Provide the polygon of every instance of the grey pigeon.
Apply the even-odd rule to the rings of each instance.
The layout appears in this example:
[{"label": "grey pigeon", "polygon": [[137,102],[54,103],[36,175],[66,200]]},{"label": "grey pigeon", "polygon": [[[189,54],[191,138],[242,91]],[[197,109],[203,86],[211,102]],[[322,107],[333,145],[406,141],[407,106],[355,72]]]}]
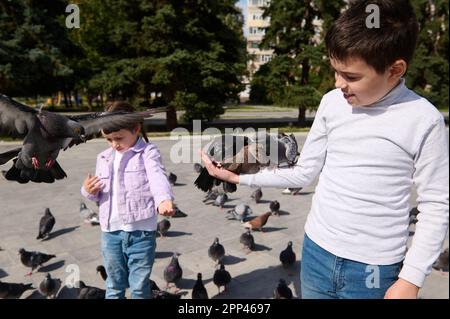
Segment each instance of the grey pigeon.
[{"label": "grey pigeon", "polygon": [[159,236],[164,237],[167,233],[171,225],[170,221],[167,219],[165,218],[163,219],[157,223],[157,232],[161,235]]},{"label": "grey pigeon", "polygon": [[209,299],[208,296],[207,291],[202,281],[202,274],[200,273],[197,274],[197,279],[192,290],[192,299]]},{"label": "grey pigeon", "polygon": [[96,268],[97,273],[100,273],[101,278],[102,278],[105,282],[108,276],[105,268],[103,265],[102,265],[98,265]]},{"label": "grey pigeon", "polygon": [[152,292],[151,299],[182,299],[180,298],[188,292],[171,293],[166,291],[161,290],[154,281],[150,279],[151,290]]},{"label": "grey pigeon", "polygon": [[213,275],[213,280],[214,284],[218,287],[218,294],[220,294],[220,287],[224,286],[224,291],[222,292],[226,292],[227,288],[227,286],[231,281],[231,277],[230,273],[226,270],[224,264],[221,263],[219,269],[216,269]]},{"label": "grey pigeon", "polygon": [[166,288],[169,288],[169,284],[172,283],[176,286],[178,282],[182,277],[182,273],[183,273],[182,269],[179,264],[178,258],[178,254],[174,253],[170,262],[166,267],[163,274],[166,282]]},{"label": "grey pigeon", "polygon": [[3,299],[16,299],[20,298],[25,291],[33,289],[32,284],[13,283],[9,283],[0,281],[0,298]]},{"label": "grey pigeon", "polygon": [[196,173],[200,173],[203,167],[201,164],[197,163],[195,163],[194,166],[194,170]]},{"label": "grey pigeon", "polygon": [[141,112],[109,112],[72,116],[68,116],[30,107],[16,101],[0,93],[0,134],[5,134],[9,136],[23,138],[23,145],[19,147],[0,154],[0,165],[5,164],[13,159],[13,165],[9,170],[2,173],[7,180],[16,181],[20,183],[37,182],[52,183],[56,180],[61,180],[67,176],[64,171],[56,160],[60,151],[94,138],[103,129],[112,130],[119,129],[130,123],[139,123],[145,118],[164,110],[159,108]]},{"label": "grey pigeon", "polygon": [[284,279],[279,279],[279,281],[278,285],[274,291],[274,299],[291,299],[293,298],[293,294],[292,291],[287,285]]},{"label": "grey pigeon", "polygon": [[222,193],[218,195],[213,203],[214,206],[219,206],[217,207],[223,208],[225,203],[228,199],[228,195],[226,193]]},{"label": "grey pigeon", "polygon": [[240,235],[240,242],[247,251],[249,252],[255,248],[255,244],[253,235],[252,235],[250,230],[247,230],[247,231]]},{"label": "grey pigeon", "polygon": [[225,250],[223,246],[219,243],[219,239],[216,237],[214,240],[213,244],[209,247],[208,252],[208,256],[214,261],[218,263],[222,262],[222,260],[225,255]]},{"label": "grey pigeon", "polygon": [[31,275],[34,270],[38,267],[39,267],[44,263],[57,256],[49,254],[47,254],[35,251],[26,251],[25,249],[21,248],[19,251],[21,263],[25,266],[31,268],[31,272],[26,275]]},{"label": "grey pigeon", "polygon": [[285,268],[290,266],[295,263],[296,259],[296,256],[292,248],[292,241],[289,241],[288,244],[287,248],[280,253],[279,258],[282,264]]},{"label": "grey pigeon", "polygon": [[247,204],[243,203],[240,203],[237,205],[232,209],[228,211],[227,210],[226,217],[228,219],[234,219],[239,221],[242,223],[245,221],[246,217],[247,217],[253,214],[252,210]]},{"label": "grey pigeon", "polygon": [[273,215],[275,215],[279,216],[280,204],[277,200],[273,200],[275,201],[271,201],[269,205],[270,211],[271,211]]},{"label": "grey pigeon", "polygon": [[443,271],[444,272],[448,272],[449,270],[449,248],[446,248],[439,256],[437,260],[433,263],[432,267],[437,270]]},{"label": "grey pigeon", "polygon": [[204,203],[205,203],[212,200],[213,202],[216,199],[219,194],[219,192],[217,188],[212,188],[214,189],[209,190],[202,201]]},{"label": "grey pigeon", "polygon": [[175,173],[170,172],[168,176],[168,180],[171,185],[175,185],[177,180],[177,175],[173,174]]},{"label": "grey pigeon", "polygon": [[259,203],[261,199],[263,194],[261,188],[258,188],[252,192],[251,197],[253,200],[254,198],[255,203]]},{"label": "grey pigeon", "polygon": [[51,213],[49,208],[46,208],[45,211],[44,216],[40,219],[39,228],[39,233],[36,239],[43,239],[48,237],[55,224],[55,219],[53,215]]},{"label": "grey pigeon", "polygon": [[78,281],[76,285],[77,288],[78,286],[78,294],[77,299],[105,299],[106,291],[103,289],[91,286],[86,285],[83,281]]},{"label": "grey pigeon", "polygon": [[95,212],[91,209],[83,202],[81,202],[80,205],[80,215],[84,222],[93,225],[99,225],[99,218],[98,213]]},{"label": "grey pigeon", "polygon": [[55,298],[58,291],[61,285],[61,280],[59,279],[53,279],[50,274],[51,273],[47,273],[47,274],[40,284],[39,287],[39,292],[44,296],[48,298]]}]

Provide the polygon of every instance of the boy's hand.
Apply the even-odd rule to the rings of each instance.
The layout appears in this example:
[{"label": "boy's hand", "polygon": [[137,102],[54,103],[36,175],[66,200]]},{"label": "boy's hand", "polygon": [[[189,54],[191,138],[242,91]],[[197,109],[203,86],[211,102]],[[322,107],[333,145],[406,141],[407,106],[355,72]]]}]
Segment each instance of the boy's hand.
[{"label": "boy's hand", "polygon": [[386,292],[384,298],[385,299],[417,299],[419,288],[413,284],[403,279],[399,278]]},{"label": "boy's hand", "polygon": [[221,180],[235,184],[239,184],[239,175],[236,174],[221,167],[220,163],[213,163],[209,157],[205,154],[203,150],[200,150],[201,157],[205,167],[211,176]]},{"label": "boy's hand", "polygon": [[97,176],[91,176],[91,174],[89,173],[84,181],[83,186],[86,192],[92,195],[96,195],[104,186],[104,185],[101,181]]},{"label": "boy's hand", "polygon": [[170,200],[165,200],[161,202],[158,208],[158,212],[160,215],[167,216],[171,217],[174,213],[174,209],[173,202]]}]

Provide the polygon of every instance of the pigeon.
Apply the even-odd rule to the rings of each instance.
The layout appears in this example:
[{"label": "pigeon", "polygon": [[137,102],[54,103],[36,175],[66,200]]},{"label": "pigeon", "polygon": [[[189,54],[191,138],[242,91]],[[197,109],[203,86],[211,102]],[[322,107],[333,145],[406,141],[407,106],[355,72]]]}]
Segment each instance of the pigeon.
[{"label": "pigeon", "polygon": [[150,279],[151,290],[152,292],[151,299],[181,299],[181,295],[182,296],[188,292],[172,293],[166,291],[162,291],[153,280]]},{"label": "pigeon", "polygon": [[50,274],[51,273],[47,273],[47,274],[40,284],[39,287],[39,292],[45,297],[54,299],[61,285],[61,280],[59,279],[53,279]]},{"label": "pigeon", "polygon": [[175,185],[177,180],[177,175],[173,174],[175,173],[170,172],[168,176],[169,183],[172,185]]},{"label": "pigeon", "polygon": [[231,277],[230,273],[226,270],[225,271],[225,267],[223,263],[220,263],[220,268],[215,270],[213,277],[213,281],[214,283],[218,288],[218,294],[220,294],[220,287],[224,286],[224,291],[222,292],[226,292],[227,286],[231,281]]},{"label": "pigeon", "polygon": [[257,188],[251,195],[251,198],[254,199],[255,203],[259,203],[261,199],[263,194],[261,188]]},{"label": "pigeon", "polygon": [[208,296],[207,291],[202,281],[202,273],[198,273],[197,276],[197,280],[195,284],[194,285],[192,292],[192,299],[209,299]]},{"label": "pigeon", "polygon": [[106,291],[102,289],[96,287],[88,286],[82,281],[78,281],[76,285],[77,288],[78,286],[78,294],[77,299],[105,299]]},{"label": "pigeon", "polygon": [[36,239],[43,239],[48,237],[55,223],[55,219],[53,215],[51,213],[49,208],[46,208],[45,211],[44,216],[40,219],[39,228],[39,233]]},{"label": "pigeon", "polygon": [[0,281],[0,298],[3,299],[19,299],[25,291],[33,289],[32,284],[13,283],[9,283]]},{"label": "pigeon", "polygon": [[242,224],[248,215],[249,216],[253,214],[252,210],[249,206],[244,203],[241,203],[237,205],[232,209],[226,212],[226,218],[229,219],[234,219],[240,221]]},{"label": "pigeon", "polygon": [[164,237],[168,231],[171,225],[170,221],[169,220],[165,218],[166,219],[162,219],[159,223],[158,221],[157,228],[157,232],[161,235],[159,236]]},{"label": "pigeon", "polygon": [[301,188],[287,188],[282,191],[282,194],[287,195],[295,195],[299,194],[299,192],[303,189]]},{"label": "pigeon", "polygon": [[448,272],[449,270],[449,248],[446,248],[440,255],[437,260],[433,263],[432,267],[437,270],[445,272]]},{"label": "pigeon", "polygon": [[204,203],[205,203],[211,200],[215,200],[219,194],[219,192],[217,188],[215,188],[210,190],[209,190],[205,197],[202,201]]},{"label": "pigeon", "polygon": [[214,206],[219,206],[217,207],[223,208],[224,204],[228,199],[228,195],[226,193],[222,193],[218,195],[213,203]]},{"label": "pigeon", "polygon": [[93,225],[99,225],[99,218],[98,214],[91,209],[87,207],[85,203],[81,201],[80,206],[80,215],[84,222]]},{"label": "pigeon", "polygon": [[35,269],[56,256],[35,251],[27,251],[23,248],[22,247],[19,251],[21,261],[24,266],[29,267],[31,268],[31,272],[26,275],[32,275],[32,273]]},{"label": "pigeon", "polygon": [[40,183],[52,183],[68,176],[56,160],[61,149],[65,150],[95,137],[103,129],[112,130],[119,129],[131,123],[139,123],[145,118],[159,112],[166,111],[166,108],[156,108],[142,112],[108,112],[69,116],[43,110],[42,107],[38,110],[18,102],[0,93],[0,134],[5,134],[9,136],[23,138],[23,145],[0,154],[0,165],[5,164],[13,159],[13,166],[8,170],[2,173],[7,180],[23,183],[33,182]]},{"label": "pigeon", "polygon": [[97,274],[98,273],[100,273],[101,278],[105,281],[106,281],[108,276],[105,268],[103,265],[100,265],[96,267]]},{"label": "pigeon", "polygon": [[284,267],[286,268],[290,266],[295,263],[296,259],[296,256],[292,248],[292,241],[289,241],[286,249],[280,252],[279,259]]},{"label": "pigeon", "polygon": [[177,282],[182,278],[182,269],[179,264],[178,259],[178,254],[174,253],[172,258],[170,262],[166,267],[164,270],[164,278],[166,282],[166,289],[170,288],[169,287],[169,284],[172,283],[176,286]]},{"label": "pigeon", "polygon": [[287,285],[284,279],[279,279],[279,282],[277,287],[274,291],[274,299],[291,299],[293,298],[293,294],[291,290]]},{"label": "pigeon", "polygon": [[197,163],[195,163],[194,166],[194,170],[196,173],[200,173],[203,167],[201,164]]},{"label": "pigeon", "polygon": [[249,252],[255,248],[255,244],[253,235],[252,235],[250,230],[247,230],[247,231],[240,235],[240,242],[248,252]]},{"label": "pigeon", "polygon": [[173,218],[180,218],[187,217],[188,215],[182,211],[181,211],[177,205],[174,205],[174,214],[170,217]]},{"label": "pigeon", "polygon": [[270,210],[273,215],[279,216],[280,203],[276,200],[272,201],[271,201],[269,205]]},{"label": "pigeon", "polygon": [[262,231],[263,226],[266,224],[268,219],[271,214],[271,212],[268,212],[258,216],[251,220],[244,223],[243,226],[252,230],[257,230]]},{"label": "pigeon", "polygon": [[209,247],[208,252],[208,256],[214,261],[218,263],[221,263],[223,258],[225,255],[225,250],[223,246],[219,243],[219,239],[216,237],[212,245]]}]

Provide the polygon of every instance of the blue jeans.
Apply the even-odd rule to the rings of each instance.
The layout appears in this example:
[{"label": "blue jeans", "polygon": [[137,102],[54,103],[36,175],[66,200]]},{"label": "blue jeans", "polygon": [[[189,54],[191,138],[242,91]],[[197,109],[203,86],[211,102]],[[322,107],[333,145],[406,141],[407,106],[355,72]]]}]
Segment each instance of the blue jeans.
[{"label": "blue jeans", "polygon": [[382,299],[390,286],[398,279],[398,275],[402,266],[402,262],[390,265],[370,265],[336,256],[323,249],[315,243],[305,234],[303,245],[300,280],[301,280],[301,295],[303,299]]},{"label": "blue jeans", "polygon": [[156,231],[134,231],[132,232],[118,231],[112,232],[102,232],[102,251],[105,267],[108,277],[106,281],[106,299],[125,299],[125,289],[130,287],[132,299],[149,299],[151,295],[150,276],[154,261],[156,244]]}]

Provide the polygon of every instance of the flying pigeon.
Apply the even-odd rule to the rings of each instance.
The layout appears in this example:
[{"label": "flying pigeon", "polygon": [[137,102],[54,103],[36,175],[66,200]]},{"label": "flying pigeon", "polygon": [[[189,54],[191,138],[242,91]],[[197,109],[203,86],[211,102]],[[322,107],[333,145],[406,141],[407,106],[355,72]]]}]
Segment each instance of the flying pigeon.
[{"label": "flying pigeon", "polygon": [[87,205],[83,202],[81,202],[80,205],[80,215],[84,222],[93,225],[99,225],[99,218],[98,214],[91,209],[87,207]]},{"label": "flying pigeon", "polygon": [[51,213],[49,208],[46,208],[45,211],[44,215],[41,219],[39,225],[39,233],[36,239],[43,239],[48,237],[55,223],[55,219],[53,215]]},{"label": "flying pigeon", "polygon": [[164,278],[166,282],[166,286],[167,290],[169,288],[169,284],[172,283],[176,286],[177,282],[182,278],[182,269],[179,264],[178,259],[178,254],[174,253],[172,258],[170,262],[166,267],[164,270]]},{"label": "flying pigeon", "polygon": [[443,271],[444,272],[448,272],[449,270],[449,250],[447,247],[439,256],[437,260],[433,263],[432,267],[437,270]]},{"label": "flying pigeon", "polygon": [[270,210],[273,215],[275,215],[279,216],[280,203],[276,200],[272,201],[271,201],[269,205]]},{"label": "flying pigeon", "polygon": [[0,281],[0,298],[3,299],[16,299],[20,298],[25,291],[33,289],[32,284],[13,283],[9,283]]},{"label": "flying pigeon", "polygon": [[286,268],[290,266],[295,263],[296,259],[296,256],[292,248],[292,241],[289,241],[286,249],[280,252],[279,259],[284,267]]},{"label": "flying pigeon", "polygon": [[170,221],[167,219],[165,218],[163,219],[157,223],[157,231],[160,235],[163,238],[167,233],[171,225]]},{"label": "flying pigeon", "polygon": [[237,205],[232,209],[227,211],[226,216],[227,219],[235,219],[243,223],[247,216],[249,216],[253,214],[252,210],[249,206],[244,203],[241,203]]},{"label": "flying pigeon", "polygon": [[218,294],[220,294],[220,287],[224,286],[224,293],[227,289],[227,285],[231,282],[231,277],[230,273],[226,270],[225,271],[225,267],[223,263],[221,263],[219,269],[216,269],[213,275],[213,280],[214,284],[218,287]]},{"label": "flying pigeon", "polygon": [[45,297],[54,299],[61,285],[61,280],[59,279],[53,279],[50,274],[51,273],[47,273],[47,274],[40,284],[39,287],[39,292]]},{"label": "flying pigeon", "polygon": [[202,281],[202,273],[198,273],[197,276],[197,280],[194,285],[192,292],[192,299],[209,299],[208,296],[207,291]]},{"label": "flying pigeon", "polygon": [[93,138],[104,129],[112,131],[124,127],[128,124],[141,122],[144,118],[149,117],[156,113],[167,110],[164,108],[157,108],[141,112],[106,112],[72,116],[67,116],[47,111],[41,109],[37,110],[16,101],[0,93],[0,134],[5,134],[9,136],[23,138],[23,145],[19,147],[0,154],[0,165],[5,164],[13,159],[13,165],[9,170],[2,173],[7,180],[16,181],[20,183],[37,182],[52,183],[56,180],[60,180],[68,176],[56,160],[60,151],[82,143]]},{"label": "flying pigeon", "polygon": [[271,212],[268,212],[258,216],[251,220],[244,223],[243,226],[250,229],[251,230],[257,230],[262,231],[263,226],[266,224],[268,219],[271,214]]},{"label": "flying pigeon", "polygon": [[240,242],[247,251],[248,253],[255,248],[255,244],[253,235],[252,235],[250,230],[247,230],[247,231],[240,235]]},{"label": "flying pigeon", "polygon": [[19,251],[20,256],[20,260],[23,265],[31,268],[31,272],[27,274],[31,276],[33,271],[38,267],[39,267],[44,263],[57,256],[34,251],[27,251],[23,248],[22,247]]},{"label": "flying pigeon", "polygon": [[279,281],[278,285],[274,291],[274,299],[292,299],[293,297],[292,291],[291,290],[287,285],[284,279],[279,279]]},{"label": "flying pigeon", "polygon": [[255,203],[259,203],[261,199],[263,194],[261,188],[257,188],[251,195],[251,198],[254,199]]},{"label": "flying pigeon", "polygon": [[106,291],[102,289],[96,287],[88,286],[82,281],[78,281],[76,285],[77,288],[78,286],[78,294],[77,299],[105,299]]},{"label": "flying pigeon", "polygon": [[218,263],[221,263],[223,258],[225,255],[225,250],[223,246],[219,243],[219,239],[216,237],[212,245],[209,247],[208,252],[208,256],[214,261]]}]

